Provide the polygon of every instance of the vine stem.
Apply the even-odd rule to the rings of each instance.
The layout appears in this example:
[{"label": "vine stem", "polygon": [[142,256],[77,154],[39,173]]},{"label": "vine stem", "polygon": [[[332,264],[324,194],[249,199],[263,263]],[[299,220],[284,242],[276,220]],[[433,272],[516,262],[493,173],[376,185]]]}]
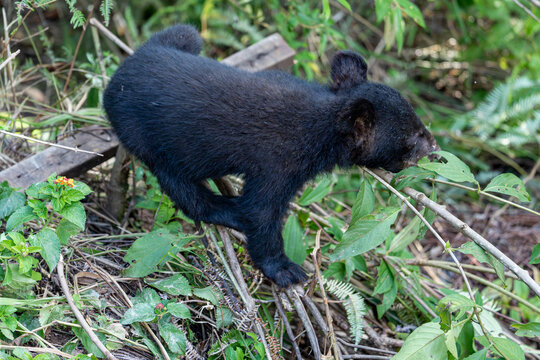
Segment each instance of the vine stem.
[{"label": "vine stem", "polygon": [[539,216],[540,216],[540,212],[535,211],[519,204],[513,202],[481,190],[476,189],[465,185],[459,184],[454,183],[438,179],[427,178],[428,181],[447,185],[466,190],[474,192],[504,203]]},{"label": "vine stem", "polygon": [[[414,214],[421,219],[421,220],[441,244],[446,249],[446,243],[438,233],[418,210],[397,190],[381,177],[374,172],[366,168],[362,169],[373,177],[394,194],[413,211]],[[453,261],[456,265],[464,281],[468,293],[472,301],[476,304],[473,292],[467,276],[460,263],[457,259],[452,251],[448,251],[449,254]],[[476,306],[473,311],[482,331],[492,346],[501,354],[503,354],[492,340],[484,326],[480,315],[479,310]]]},{"label": "vine stem", "polygon": [[[523,269],[482,236],[475,231],[468,225],[447,210],[445,206],[440,205],[430,199],[425,194],[407,187],[402,191],[432,211],[445,220],[451,225],[472,240],[486,251],[492,255],[517,276],[521,280],[526,283],[535,294],[540,297],[540,285],[530,276],[528,272]],[[387,171],[375,170],[369,173],[377,173],[379,176],[387,181],[391,181],[393,175]]]}]

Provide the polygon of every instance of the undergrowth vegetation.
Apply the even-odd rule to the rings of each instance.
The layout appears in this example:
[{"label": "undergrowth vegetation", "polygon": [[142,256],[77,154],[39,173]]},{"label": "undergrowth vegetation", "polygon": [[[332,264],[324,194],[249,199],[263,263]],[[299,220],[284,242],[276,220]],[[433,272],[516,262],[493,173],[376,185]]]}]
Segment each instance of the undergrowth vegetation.
[{"label": "undergrowth vegetation", "polygon": [[[538,264],[540,260],[540,60],[540,9],[535,1],[444,0],[440,1],[381,0],[375,2],[335,0],[310,1],[120,0],[23,0],[3,3],[0,68],[0,171],[8,168],[89,125],[109,126],[102,110],[102,94],[109,78],[127,54],[109,37],[88,22],[98,18],[129,47],[136,48],[155,31],[176,23],[194,23],[205,40],[203,55],[221,60],[277,31],[296,52],[293,74],[310,80],[327,81],[330,54],[346,48],[360,52],[369,62],[371,79],[394,86],[411,101],[442,147],[440,161],[421,160],[418,164],[395,175],[368,169],[337,170],[308,184],[292,204],[282,231],[287,255],[312,275],[305,289],[278,290],[249,261],[241,234],[208,224],[193,224],[161,191],[155,177],[139,161],[129,161],[125,214],[116,220],[106,209],[113,161],[107,161],[73,179],[50,171],[51,176],[24,189],[13,187],[0,176],[0,359],[237,359],[320,358],[351,359],[535,359],[539,357],[540,308]],[[232,189],[242,188],[242,177],[228,177]],[[210,186],[217,192],[220,185],[210,181]]]}]

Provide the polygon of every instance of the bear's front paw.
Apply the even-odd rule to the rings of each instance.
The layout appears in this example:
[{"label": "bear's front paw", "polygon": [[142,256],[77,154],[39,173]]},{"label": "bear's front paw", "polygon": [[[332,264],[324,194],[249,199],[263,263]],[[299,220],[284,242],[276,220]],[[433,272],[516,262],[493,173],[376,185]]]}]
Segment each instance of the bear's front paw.
[{"label": "bear's front paw", "polygon": [[286,289],[292,285],[307,281],[307,276],[301,267],[291,261],[284,255],[265,261],[260,267],[265,276],[270,279],[279,286]]}]

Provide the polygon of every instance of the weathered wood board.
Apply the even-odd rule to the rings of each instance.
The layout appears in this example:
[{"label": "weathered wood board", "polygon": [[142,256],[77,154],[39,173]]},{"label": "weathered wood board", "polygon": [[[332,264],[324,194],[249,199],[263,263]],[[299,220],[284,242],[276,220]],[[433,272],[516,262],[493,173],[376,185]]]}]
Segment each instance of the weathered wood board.
[{"label": "weathered wood board", "polygon": [[[58,144],[104,154],[101,156],[72,151],[54,147],[50,147],[28,158],[5,170],[0,172],[0,182],[7,180],[11,186],[25,189],[32,184],[46,180],[51,173],[73,177],[81,174],[114,156],[119,143],[112,130],[92,126],[83,128],[76,134],[58,142]],[[257,71],[276,68],[281,69],[287,69],[292,65],[295,52],[287,44],[279,34],[273,34],[251,46],[223,60],[223,63],[248,71]]]}]

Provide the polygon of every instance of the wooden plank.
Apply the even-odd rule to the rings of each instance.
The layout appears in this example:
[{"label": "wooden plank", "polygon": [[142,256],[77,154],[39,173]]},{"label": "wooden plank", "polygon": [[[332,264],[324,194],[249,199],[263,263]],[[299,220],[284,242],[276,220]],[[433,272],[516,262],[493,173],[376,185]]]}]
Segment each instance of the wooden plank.
[{"label": "wooden plank", "polygon": [[295,52],[284,40],[279,34],[275,33],[245,49],[224,59],[222,63],[252,72],[270,69],[289,69],[292,65]]},{"label": "wooden plank", "polygon": [[[7,180],[12,187],[25,189],[33,183],[45,181],[51,173],[55,172],[59,175],[63,175],[71,177],[77,176],[114,156],[118,145],[118,141],[112,130],[91,126],[83,128],[76,134],[58,142],[62,145],[96,152],[105,155],[100,156],[71,151],[54,147],[50,147],[28,158],[5,170],[0,172],[0,182]],[[285,69],[291,66],[295,52],[290,48],[279,34],[273,34],[253,45],[223,60],[223,63],[249,71],[256,71],[276,68]]]},{"label": "wooden plank", "polygon": [[113,157],[118,146],[118,140],[111,129],[102,128],[98,126],[89,126],[81,129],[75,134],[58,142],[58,144],[95,152],[103,154],[103,156],[72,151],[55,147],[50,147],[40,152],[21,161],[15,165],[1,172],[0,173],[0,181],[6,181],[13,187],[25,189],[32,184],[46,180],[51,173],[55,172],[59,175],[63,175],[71,177],[76,176],[85,172],[95,166]]}]

